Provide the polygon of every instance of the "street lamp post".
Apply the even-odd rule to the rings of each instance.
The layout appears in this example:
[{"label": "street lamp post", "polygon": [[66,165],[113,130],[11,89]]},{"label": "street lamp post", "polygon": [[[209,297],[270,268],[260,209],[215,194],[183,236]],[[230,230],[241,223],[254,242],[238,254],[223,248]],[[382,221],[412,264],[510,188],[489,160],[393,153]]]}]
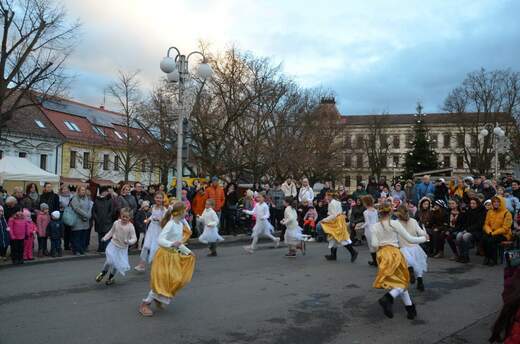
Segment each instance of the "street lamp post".
[{"label": "street lamp post", "polygon": [[493,141],[494,150],[495,156],[495,180],[498,180],[499,173],[498,144],[499,139],[503,138],[505,136],[505,132],[496,122],[495,125],[488,123],[485,124],[483,129],[479,132],[479,139],[481,140],[486,137],[492,132],[494,136]]},{"label": "street lamp post", "polygon": [[[182,200],[182,182],[183,174],[182,157],[183,135],[183,120],[188,114],[184,102],[184,93],[186,84],[191,78],[189,70],[189,61],[191,56],[200,55],[203,61],[198,64],[196,72],[198,77],[205,79],[210,78],[213,73],[212,69],[203,53],[196,51],[191,52],[187,56],[182,54],[176,47],[171,47],[167,50],[167,54],[160,63],[160,68],[166,75],[167,81],[173,83],[179,83],[179,96],[178,101],[181,106],[178,120],[177,135],[177,149],[176,172],[176,196],[178,200]],[[170,53],[175,49],[176,56],[171,58]]]}]

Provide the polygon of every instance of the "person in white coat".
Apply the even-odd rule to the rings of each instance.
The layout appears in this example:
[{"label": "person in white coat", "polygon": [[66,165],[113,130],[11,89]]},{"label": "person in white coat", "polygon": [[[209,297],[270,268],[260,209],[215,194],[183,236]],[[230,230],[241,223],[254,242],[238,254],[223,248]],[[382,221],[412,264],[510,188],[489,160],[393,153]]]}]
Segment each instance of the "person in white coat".
[{"label": "person in white coat", "polygon": [[[423,275],[427,270],[427,255],[421,247],[420,245],[408,242],[403,236],[399,236],[400,249],[406,259],[410,276],[410,283],[414,285],[417,279],[417,289],[420,291],[424,291]],[[406,205],[402,205],[397,209],[396,214],[399,220],[399,221],[410,235],[416,237],[422,237],[427,235],[427,232],[421,228],[416,220],[410,217],[409,211]]]},{"label": "person in white coat", "polygon": [[299,192],[298,197],[298,201],[300,204],[307,200],[311,205],[313,202],[314,196],[314,192],[312,188],[310,187],[309,182],[307,178],[303,178],[302,181],[302,186]]},{"label": "person in white coat", "polygon": [[216,246],[218,241],[224,241],[223,237],[219,235],[219,219],[217,214],[214,210],[215,202],[213,199],[207,199],[205,205],[205,209],[202,214],[198,219],[203,225],[204,229],[202,234],[198,239],[200,243],[209,244],[209,252],[208,256],[217,256]]},{"label": "person in white coat", "polygon": [[295,184],[292,180],[291,178],[287,178],[287,180],[281,185],[281,189],[284,193],[285,197],[293,197],[293,198],[297,197],[297,189]]},{"label": "person in white coat", "polygon": [[368,264],[372,266],[377,267],[377,261],[376,256],[377,248],[373,247],[371,243],[371,229],[374,224],[378,222],[379,219],[377,210],[374,207],[374,198],[370,195],[364,195],[361,199],[364,207],[367,209],[363,211],[364,221],[363,225],[364,233],[372,259]]},{"label": "person in white coat", "polygon": [[270,239],[275,243],[275,247],[279,247],[280,239],[272,235],[273,230],[273,226],[269,222],[270,215],[268,206],[265,202],[265,193],[261,192],[256,196],[257,202],[253,210],[243,210],[243,212],[249,215],[254,215],[256,219],[256,222],[252,232],[252,237],[253,239],[251,245],[243,248],[250,253],[253,253],[256,248],[258,240],[260,236],[264,236]]},{"label": "person in white coat", "polygon": [[296,212],[297,203],[293,197],[286,197],[284,201],[285,210],[284,211],[284,217],[281,223],[287,227],[284,237],[285,243],[288,245],[289,251],[285,256],[288,257],[296,257],[296,252],[299,248],[304,256],[305,254],[305,243],[303,240],[303,234],[302,236],[303,229],[298,225],[297,210]]},{"label": "person in white coat", "polygon": [[327,236],[328,242],[328,246],[330,250],[330,255],[325,256],[326,260],[335,261],[337,258],[337,248],[343,246],[351,253],[351,262],[355,262],[355,261],[359,253],[353,248],[347,226],[345,213],[344,215],[341,202],[334,198],[338,196],[330,192],[326,192],[325,199],[328,203],[328,216],[320,221],[317,226],[317,231],[325,233]]}]

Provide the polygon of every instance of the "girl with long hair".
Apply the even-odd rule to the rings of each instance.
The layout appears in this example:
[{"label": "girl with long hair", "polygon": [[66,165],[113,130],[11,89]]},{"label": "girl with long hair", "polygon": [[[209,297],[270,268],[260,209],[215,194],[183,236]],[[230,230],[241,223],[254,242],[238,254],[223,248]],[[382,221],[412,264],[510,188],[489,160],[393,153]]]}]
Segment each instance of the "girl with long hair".
[{"label": "girl with long hair", "polygon": [[377,254],[378,272],[372,287],[387,290],[387,293],[378,301],[383,310],[384,314],[389,318],[393,318],[393,302],[396,297],[401,296],[407,312],[407,319],[414,319],[417,315],[416,308],[411,299],[408,290],[410,279],[407,262],[399,248],[399,237],[401,236],[407,241],[411,243],[418,244],[428,241],[427,236],[414,237],[409,234],[399,221],[395,220],[391,220],[393,204],[387,200],[380,205],[379,212],[379,222],[372,226],[371,237],[372,246],[377,247]]},{"label": "girl with long hair", "polygon": [[305,244],[303,240],[302,233],[302,228],[298,225],[296,208],[298,203],[290,196],[285,198],[284,203],[285,207],[283,220],[281,220],[281,224],[286,225],[285,238],[285,243],[288,245],[289,251],[285,256],[288,257],[296,257],[296,250],[300,249],[304,255],[305,253]]},{"label": "girl with long hair", "polygon": [[139,264],[134,269],[140,272],[144,272],[146,268],[146,263],[151,264],[159,245],[157,240],[161,231],[161,227],[160,223],[164,216],[167,210],[164,206],[164,194],[159,191],[154,194],[154,201],[155,203],[151,209],[151,216],[145,220],[148,227],[145,234],[145,239],[144,239],[140,256],[141,259]]},{"label": "girl with long hair", "polygon": [[159,247],[153,261],[151,269],[151,288],[145,299],[143,299],[139,307],[139,313],[144,316],[148,317],[153,316],[153,312],[150,306],[153,301],[159,310],[169,304],[173,298],[185,285],[191,281],[195,266],[195,256],[185,245],[191,234],[191,229],[185,218],[186,207],[182,201],[176,201],[171,206],[166,213],[160,223],[162,228],[158,240]]}]

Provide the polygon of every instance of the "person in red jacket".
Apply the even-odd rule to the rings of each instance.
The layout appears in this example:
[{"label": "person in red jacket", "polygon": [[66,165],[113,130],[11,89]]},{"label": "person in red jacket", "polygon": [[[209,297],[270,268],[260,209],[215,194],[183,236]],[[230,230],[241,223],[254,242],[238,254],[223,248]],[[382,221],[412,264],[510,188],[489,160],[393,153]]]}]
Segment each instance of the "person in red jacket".
[{"label": "person in red jacket", "polygon": [[222,208],[225,202],[225,196],[223,188],[219,185],[219,183],[218,179],[215,175],[211,180],[211,184],[210,186],[206,188],[205,192],[206,196],[206,199],[212,199],[215,201],[215,205],[214,209],[220,220],[221,212]]}]

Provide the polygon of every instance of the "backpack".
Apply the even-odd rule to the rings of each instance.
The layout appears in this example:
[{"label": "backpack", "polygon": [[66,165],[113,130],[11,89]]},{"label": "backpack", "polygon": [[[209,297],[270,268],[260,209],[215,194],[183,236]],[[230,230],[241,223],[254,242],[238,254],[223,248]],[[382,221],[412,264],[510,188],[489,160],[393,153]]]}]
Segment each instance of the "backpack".
[{"label": "backpack", "polygon": [[69,202],[69,205],[65,208],[63,213],[62,216],[62,220],[65,225],[72,227],[75,225],[78,219],[78,215],[70,205],[72,198]]}]

